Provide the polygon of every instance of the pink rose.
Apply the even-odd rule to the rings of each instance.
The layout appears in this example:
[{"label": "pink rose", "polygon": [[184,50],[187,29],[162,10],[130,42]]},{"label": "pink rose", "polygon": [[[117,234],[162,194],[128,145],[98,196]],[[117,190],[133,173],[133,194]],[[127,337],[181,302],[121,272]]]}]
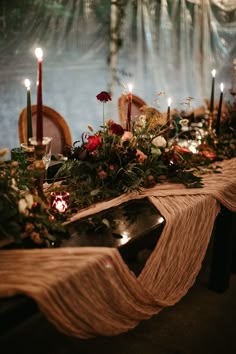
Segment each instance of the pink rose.
[{"label": "pink rose", "polygon": [[102,170],[99,170],[98,173],[99,178],[102,180],[106,179],[108,175],[106,171]]},{"label": "pink rose", "polygon": [[136,153],[137,159],[138,157],[138,162],[143,163],[144,161],[147,157],[143,152],[137,149]]},{"label": "pink rose", "polygon": [[123,142],[128,141],[132,139],[133,135],[131,132],[127,131],[125,131],[121,138],[122,143]]}]

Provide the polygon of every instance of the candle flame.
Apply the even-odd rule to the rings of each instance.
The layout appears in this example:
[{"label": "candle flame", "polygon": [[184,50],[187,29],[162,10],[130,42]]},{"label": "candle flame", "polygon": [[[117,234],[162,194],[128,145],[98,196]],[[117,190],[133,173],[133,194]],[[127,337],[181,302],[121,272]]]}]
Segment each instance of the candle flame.
[{"label": "candle flame", "polygon": [[67,200],[64,200],[62,196],[57,196],[54,201],[53,200],[52,207],[53,207],[59,211],[61,213],[65,212],[68,207],[68,205],[66,201]]},{"label": "candle flame", "polygon": [[167,101],[168,102],[168,106],[170,106],[172,102],[172,99],[169,97]]},{"label": "candle flame", "polygon": [[43,56],[43,50],[40,48],[36,48],[35,50],[35,54],[38,60],[42,60]]},{"label": "candle flame", "polygon": [[24,83],[26,88],[28,89],[26,90],[30,90],[31,83],[29,79],[25,79]]},{"label": "candle flame", "polygon": [[210,72],[212,73],[212,77],[215,78],[216,72],[216,70],[214,69]]},{"label": "candle flame", "polygon": [[221,92],[223,92],[224,88],[224,84],[222,82],[220,85]]},{"label": "candle flame", "polygon": [[133,86],[132,84],[128,84],[129,93],[130,92],[132,92]]}]

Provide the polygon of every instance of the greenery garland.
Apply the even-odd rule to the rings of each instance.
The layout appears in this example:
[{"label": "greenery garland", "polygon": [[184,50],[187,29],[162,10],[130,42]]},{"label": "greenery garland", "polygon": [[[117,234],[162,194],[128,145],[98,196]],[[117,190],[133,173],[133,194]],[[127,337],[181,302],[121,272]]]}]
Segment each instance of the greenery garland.
[{"label": "greenery garland", "polygon": [[[236,157],[236,104],[229,105],[229,116],[221,125],[221,134],[217,139],[211,135],[206,135],[205,140],[198,147],[198,153],[194,153],[187,147],[179,146],[176,136],[170,138],[171,129],[162,116],[141,116],[133,122],[132,131],[125,131],[122,126],[111,120],[107,121],[98,132],[94,132],[92,127],[88,126],[89,132],[83,134],[80,141],[76,141],[73,145],[65,147],[65,154],[69,160],[64,162],[55,176],[55,180],[45,192],[41,183],[44,172],[37,164],[25,166],[26,161],[0,161],[0,238],[12,240],[19,244],[24,239],[29,239],[37,247],[44,247],[59,246],[62,239],[70,237],[62,222],[67,220],[80,209],[95,203],[116,197],[124,193],[128,193],[134,190],[138,191],[142,188],[148,188],[162,182],[181,183],[188,188],[199,188],[203,187],[202,175],[208,172],[220,173],[220,169],[214,162],[230,158]],[[50,205],[50,191],[68,191],[70,195],[70,207],[63,213],[59,212]],[[97,97],[103,104],[112,99],[107,92],[101,92]],[[6,149],[1,149],[0,157],[6,153]],[[60,178],[60,184],[54,182]]]}]

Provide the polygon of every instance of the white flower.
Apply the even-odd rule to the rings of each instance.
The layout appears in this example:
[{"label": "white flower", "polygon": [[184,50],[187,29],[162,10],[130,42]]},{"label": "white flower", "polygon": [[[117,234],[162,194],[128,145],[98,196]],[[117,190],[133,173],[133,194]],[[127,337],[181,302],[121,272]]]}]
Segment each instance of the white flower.
[{"label": "white flower", "polygon": [[162,152],[161,151],[158,147],[152,147],[151,150],[152,155],[160,156]]},{"label": "white flower", "polygon": [[20,214],[28,215],[29,214],[29,210],[32,208],[34,200],[33,199],[33,195],[29,193],[28,193],[24,195],[24,197],[19,200],[18,205],[18,209]]},{"label": "white flower", "polygon": [[135,122],[135,129],[140,131],[141,129],[145,128],[146,124],[146,115],[140,115],[136,121]]},{"label": "white flower", "polygon": [[29,193],[27,195],[26,193],[25,199],[27,203],[28,208],[31,209],[33,205],[34,202],[33,195]]},{"label": "white flower", "polygon": [[17,183],[16,182],[15,178],[12,178],[11,181],[11,188],[16,191],[18,191]]},{"label": "white flower", "polygon": [[29,212],[28,209],[26,200],[23,198],[19,200],[18,205],[18,209],[20,214],[23,214],[28,215]]},{"label": "white flower", "polygon": [[158,136],[152,140],[152,144],[156,146],[157,147],[166,147],[167,142],[166,142],[165,138],[161,136]]}]

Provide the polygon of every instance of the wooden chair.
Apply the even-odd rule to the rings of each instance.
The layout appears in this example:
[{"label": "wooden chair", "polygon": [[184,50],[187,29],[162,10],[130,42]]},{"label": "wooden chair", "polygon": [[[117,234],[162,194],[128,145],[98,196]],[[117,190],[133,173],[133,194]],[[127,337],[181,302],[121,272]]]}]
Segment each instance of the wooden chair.
[{"label": "wooden chair", "polygon": [[[124,94],[118,98],[118,110],[120,123],[124,128],[126,125],[127,116],[128,104],[128,96]],[[134,120],[143,113],[140,110],[141,107],[145,105],[147,105],[147,103],[136,95],[132,95],[131,118]]]},{"label": "wooden chair", "polygon": [[[53,138],[52,143],[52,154],[56,156],[58,154],[63,154],[63,152],[65,145],[72,145],[72,140],[70,130],[68,125],[64,118],[56,111],[48,106],[43,106],[42,110],[43,112],[43,122],[44,136],[48,136]],[[18,124],[18,132],[20,143],[24,143],[27,142],[27,108],[25,107],[20,114]],[[31,105],[32,118],[32,122],[33,136],[37,135],[36,134],[36,123],[37,109],[37,105]]]}]

